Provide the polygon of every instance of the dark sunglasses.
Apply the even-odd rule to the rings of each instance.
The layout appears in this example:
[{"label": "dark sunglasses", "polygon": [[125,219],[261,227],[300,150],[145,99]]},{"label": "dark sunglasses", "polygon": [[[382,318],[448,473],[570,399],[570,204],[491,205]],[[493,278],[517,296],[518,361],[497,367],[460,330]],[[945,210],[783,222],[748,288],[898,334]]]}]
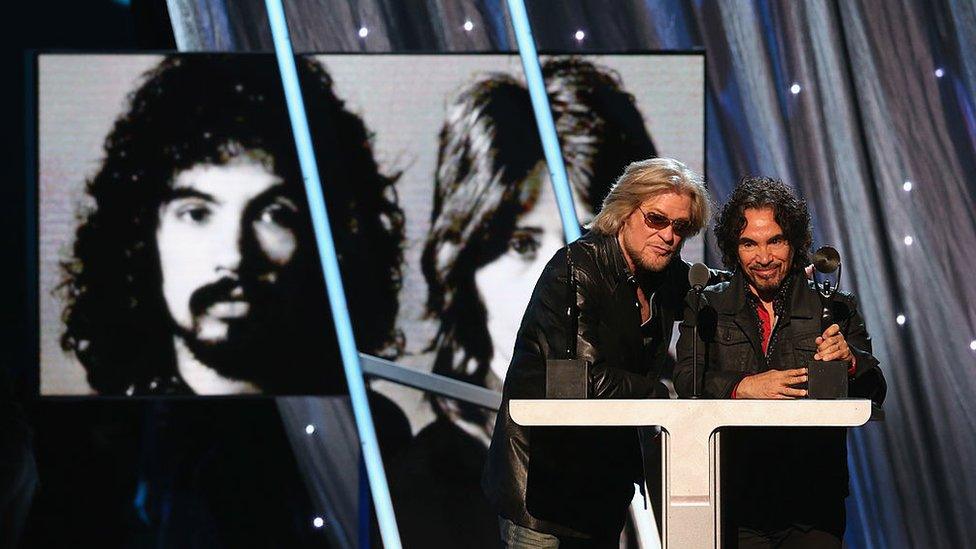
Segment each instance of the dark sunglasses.
[{"label": "dark sunglasses", "polygon": [[646,225],[653,230],[663,230],[669,226],[673,226],[673,232],[683,238],[693,235],[695,231],[690,221],[686,220],[672,220],[665,216],[652,212],[645,212],[641,209]]}]

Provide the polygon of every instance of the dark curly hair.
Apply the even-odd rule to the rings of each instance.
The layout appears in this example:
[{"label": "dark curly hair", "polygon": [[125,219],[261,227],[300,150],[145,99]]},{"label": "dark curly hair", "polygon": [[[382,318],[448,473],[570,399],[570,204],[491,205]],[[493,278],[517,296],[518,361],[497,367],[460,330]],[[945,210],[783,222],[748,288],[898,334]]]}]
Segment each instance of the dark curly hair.
[{"label": "dark curly hair", "polygon": [[[161,376],[175,376],[172,326],[162,297],[159,258],[155,240],[159,208],[171,185],[174,174],[200,163],[225,163],[228,148],[263,151],[272,159],[274,171],[287,183],[301,207],[308,212],[277,63],[272,55],[193,54],[168,56],[144,75],[140,86],[128,96],[128,110],[118,118],[104,143],[104,161],[85,187],[92,206],[81,214],[71,258],[61,263],[65,279],[60,287],[64,301],[62,348],[75,354],[86,370],[90,387],[102,394],[121,394]],[[325,69],[311,59],[295,58],[346,291],[357,298],[348,301],[359,348],[365,352],[397,354],[402,344],[394,327],[401,276],[403,216],[395,197],[394,178],[381,174],[371,152],[371,136],[360,118],[344,108]],[[275,335],[288,338],[287,356],[261,356],[254,360],[275,360],[267,369],[276,371],[277,387],[269,378],[266,392],[317,393],[343,387],[334,334],[309,216],[303,216],[298,228],[297,272],[288,311],[281,313]],[[293,363],[300,371],[286,373],[283,362]]]},{"label": "dark curly hair", "polygon": [[[433,372],[486,387],[494,348],[488,332],[485,306],[475,284],[475,272],[504,254],[520,215],[530,208],[523,185],[544,157],[528,91],[522,83],[507,74],[495,73],[467,85],[448,106],[446,122],[441,130],[431,223],[421,258],[422,271],[428,286],[427,313],[441,322],[430,348],[436,353]],[[573,56],[547,60],[542,67],[554,120],[570,183],[592,211],[596,212],[615,180],[629,163],[657,155],[633,96],[623,91],[619,76],[610,70]],[[471,420],[484,420],[479,411],[460,409]],[[435,403],[435,411],[442,416],[446,411]]]},{"label": "dark curly hair", "polygon": [[791,271],[801,270],[810,263],[810,250],[812,242],[811,218],[805,201],[798,197],[791,188],[781,181],[767,177],[746,177],[739,181],[728,200],[717,216],[714,232],[722,255],[722,260],[727,269],[734,270],[739,267],[738,252],[739,239],[746,224],[744,212],[748,209],[769,208],[773,210],[774,218],[781,228],[793,252]]}]

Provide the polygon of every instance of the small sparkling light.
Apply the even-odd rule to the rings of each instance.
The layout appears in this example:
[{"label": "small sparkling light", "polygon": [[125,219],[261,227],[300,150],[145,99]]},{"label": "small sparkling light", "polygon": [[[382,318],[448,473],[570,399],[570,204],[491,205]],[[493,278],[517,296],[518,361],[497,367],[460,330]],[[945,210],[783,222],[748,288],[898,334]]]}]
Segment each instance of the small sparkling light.
[{"label": "small sparkling light", "polygon": [[898,314],[896,318],[896,323],[901,326],[905,324],[906,320],[906,316],[902,314]]},{"label": "small sparkling light", "polygon": [[913,244],[914,240],[912,236],[905,236],[903,241],[906,246],[910,246]]},{"label": "small sparkling light", "polygon": [[314,528],[321,528],[324,526],[325,522],[323,518],[321,517],[314,517],[313,522],[312,520]]},{"label": "small sparkling light", "polygon": [[466,20],[463,25],[463,29],[469,32],[474,29],[474,25],[470,20]]},{"label": "small sparkling light", "polygon": [[794,82],[790,87],[790,91],[793,95],[797,95],[801,91],[801,87],[798,83]]},{"label": "small sparkling light", "polygon": [[585,38],[585,34],[583,30],[577,30],[574,36],[577,41],[581,41]]},{"label": "small sparkling light", "polygon": [[913,183],[910,181],[906,180],[903,185],[903,189],[906,193],[911,191],[913,187]]},{"label": "small sparkling light", "polygon": [[942,78],[946,72],[940,67],[935,70],[935,76],[938,78]]},{"label": "small sparkling light", "polygon": [[970,342],[969,346],[971,350],[976,351],[976,340],[974,340]]},{"label": "small sparkling light", "polygon": [[310,424],[307,424],[305,428],[305,432],[310,435],[314,433],[315,429],[314,425]]},{"label": "small sparkling light", "polygon": [[361,38],[365,38],[368,36],[368,32],[369,32],[367,27],[363,26],[358,31],[358,36]]}]

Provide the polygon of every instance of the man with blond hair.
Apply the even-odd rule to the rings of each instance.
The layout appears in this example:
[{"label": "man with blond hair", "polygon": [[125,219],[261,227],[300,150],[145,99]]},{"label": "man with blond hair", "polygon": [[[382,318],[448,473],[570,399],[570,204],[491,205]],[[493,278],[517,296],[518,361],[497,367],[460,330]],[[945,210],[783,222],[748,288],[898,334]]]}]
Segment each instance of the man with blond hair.
[{"label": "man with blond hair", "polygon": [[[495,427],[481,485],[499,514],[501,534],[505,547],[617,547],[635,485],[644,479],[640,443],[636,428],[525,428],[511,421],[508,400],[546,398],[546,360],[564,358],[567,347],[576,348],[579,369],[585,368],[587,398],[667,398],[669,393],[659,379],[666,363],[674,322],[679,319],[688,289],[688,264],[679,258],[683,242],[700,231],[708,217],[708,198],[701,176],[677,160],[657,158],[631,163],[610,191],[584,237],[559,250],[546,265],[524,313],[505,382],[502,405]],[[572,334],[566,312],[572,287],[576,287],[576,342],[566,341]],[[567,284],[572,270],[574,284]]]}]

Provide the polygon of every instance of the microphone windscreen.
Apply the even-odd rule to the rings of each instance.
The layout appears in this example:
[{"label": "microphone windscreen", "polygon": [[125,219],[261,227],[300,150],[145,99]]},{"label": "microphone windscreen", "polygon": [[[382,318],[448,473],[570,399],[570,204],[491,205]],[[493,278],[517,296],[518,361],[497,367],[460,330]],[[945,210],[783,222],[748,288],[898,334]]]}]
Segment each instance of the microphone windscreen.
[{"label": "microphone windscreen", "polygon": [[840,258],[839,254],[835,248],[828,246],[823,246],[814,253],[813,260],[814,268],[819,272],[823,274],[829,274],[836,271],[840,263]]},{"label": "microphone windscreen", "polygon": [[689,270],[689,283],[692,288],[699,287],[703,287],[707,284],[710,277],[710,272],[706,265],[702,263],[694,263]]}]

